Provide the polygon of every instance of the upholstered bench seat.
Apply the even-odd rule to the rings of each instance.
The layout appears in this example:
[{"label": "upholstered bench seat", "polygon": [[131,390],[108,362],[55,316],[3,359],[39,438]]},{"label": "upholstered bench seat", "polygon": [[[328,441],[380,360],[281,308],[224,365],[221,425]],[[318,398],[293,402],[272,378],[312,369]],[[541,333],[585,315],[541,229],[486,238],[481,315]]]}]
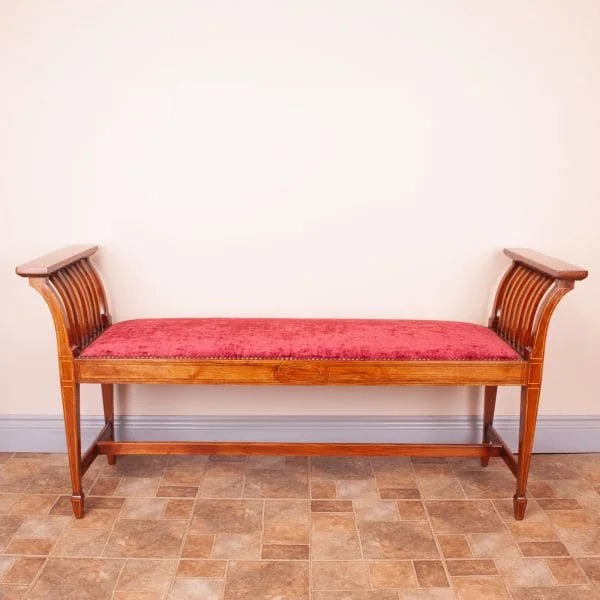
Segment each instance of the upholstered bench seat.
[{"label": "upholstered bench seat", "polygon": [[492,330],[480,325],[462,322],[427,320],[232,318],[164,318],[130,320],[117,323],[107,329],[83,351],[80,357],[84,359],[127,358],[212,359],[397,360],[482,360],[518,360],[522,357]]}]

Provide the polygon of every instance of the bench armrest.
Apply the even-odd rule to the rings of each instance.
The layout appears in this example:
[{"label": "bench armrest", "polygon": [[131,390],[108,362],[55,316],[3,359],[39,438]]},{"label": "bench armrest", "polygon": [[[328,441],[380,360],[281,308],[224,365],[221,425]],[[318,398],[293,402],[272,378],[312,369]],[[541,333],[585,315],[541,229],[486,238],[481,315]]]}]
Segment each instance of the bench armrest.
[{"label": "bench armrest", "polygon": [[88,257],[97,251],[98,246],[86,245],[74,245],[56,251],[16,267],[16,273],[21,276],[26,277],[46,277],[59,270],[84,258]]},{"label": "bench armrest", "polygon": [[560,260],[529,249],[521,248],[510,249],[506,248],[503,252],[516,262],[523,264],[539,272],[556,279],[568,280],[572,281],[585,279],[588,275],[588,271],[577,266],[564,262]]}]

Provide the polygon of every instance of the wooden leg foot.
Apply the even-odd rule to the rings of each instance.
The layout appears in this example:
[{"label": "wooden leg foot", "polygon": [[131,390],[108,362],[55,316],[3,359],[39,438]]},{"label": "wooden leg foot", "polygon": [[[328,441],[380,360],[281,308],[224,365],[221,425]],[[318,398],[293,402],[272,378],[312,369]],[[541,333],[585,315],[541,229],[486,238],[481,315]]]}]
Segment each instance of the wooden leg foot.
[{"label": "wooden leg foot", "polygon": [[107,461],[108,465],[114,466],[116,463],[116,456],[111,454],[107,455]]},{"label": "wooden leg foot", "polygon": [[522,520],[524,519],[527,503],[527,498],[525,497],[515,495],[513,498],[514,510],[514,515],[516,520]]},{"label": "wooden leg foot", "polygon": [[83,494],[79,496],[73,495],[71,499],[72,503],[73,511],[75,517],[79,519],[83,518],[84,514],[84,498]]},{"label": "wooden leg foot", "polygon": [[489,464],[490,457],[488,456],[482,456],[481,459],[481,466],[483,467],[487,467]]}]

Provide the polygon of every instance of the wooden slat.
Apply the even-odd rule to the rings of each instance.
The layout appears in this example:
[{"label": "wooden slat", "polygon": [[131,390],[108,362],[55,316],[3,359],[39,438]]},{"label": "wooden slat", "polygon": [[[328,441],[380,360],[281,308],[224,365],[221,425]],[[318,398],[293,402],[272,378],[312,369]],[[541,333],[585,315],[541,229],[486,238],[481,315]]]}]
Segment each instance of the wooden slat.
[{"label": "wooden slat", "polygon": [[16,273],[21,276],[28,277],[39,277],[48,276],[60,269],[89,256],[97,252],[98,246],[94,245],[73,245],[51,253],[38,258],[21,265],[16,268]]},{"label": "wooden slat", "polygon": [[387,444],[347,443],[293,443],[271,442],[122,442],[99,441],[97,445],[99,454],[128,455],[132,454],[137,455],[147,454],[154,455],[190,455],[197,454],[230,455],[276,455],[299,456],[416,456],[441,457],[466,457],[499,456],[502,450],[501,446],[486,444]]},{"label": "wooden slat", "polygon": [[585,279],[588,275],[588,271],[580,267],[526,248],[518,248],[508,249],[508,248],[503,251],[508,256],[519,263],[527,265],[532,268],[551,277],[558,279],[572,280],[580,280]]}]

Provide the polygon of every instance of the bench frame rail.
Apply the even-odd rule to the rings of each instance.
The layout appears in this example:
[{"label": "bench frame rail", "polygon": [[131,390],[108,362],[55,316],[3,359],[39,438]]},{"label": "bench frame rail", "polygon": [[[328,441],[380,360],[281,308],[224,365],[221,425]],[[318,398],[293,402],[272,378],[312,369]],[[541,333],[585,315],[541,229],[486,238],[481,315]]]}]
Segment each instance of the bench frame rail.
[{"label": "bench frame rail", "polygon": [[[106,455],[109,464],[115,464],[117,455],[135,454],[320,455],[427,456],[434,457],[480,457],[482,466],[487,466],[491,456],[501,457],[516,477],[514,512],[516,519],[523,519],[527,503],[526,490],[538,411],[546,339],[551,316],[562,297],[573,289],[575,281],[585,279],[589,273],[585,270],[527,249],[504,249],[505,254],[513,261],[498,286],[488,326],[520,353],[522,359],[510,361],[345,361],[259,360],[79,359],[84,348],[112,323],[102,280],[89,258],[98,250],[97,246],[71,246],[17,267],[16,274],[28,278],[30,283],[44,298],[51,312],[56,333],[61,391],[72,488],[72,503],[75,516],[81,518],[84,514],[83,475],[98,455]],[[482,444],[414,444],[178,442],[124,442],[115,440],[114,411],[114,384],[168,384],[323,385],[474,385],[485,387]],[[519,443],[516,457],[493,426],[497,389],[499,385],[521,386]],[[80,424],[80,386],[84,383],[100,383],[105,425],[87,451],[82,454]]]}]

